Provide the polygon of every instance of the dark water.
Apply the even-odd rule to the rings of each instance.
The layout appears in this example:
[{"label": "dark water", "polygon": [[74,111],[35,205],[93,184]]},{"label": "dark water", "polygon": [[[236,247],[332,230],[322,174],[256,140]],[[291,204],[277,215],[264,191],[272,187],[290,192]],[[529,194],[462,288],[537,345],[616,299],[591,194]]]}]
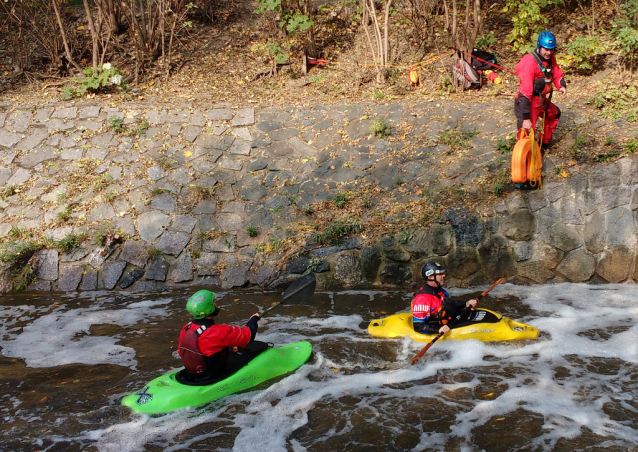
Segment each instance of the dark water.
[{"label": "dark water", "polygon": [[[303,305],[282,305],[260,323],[259,339],[281,345],[299,340],[310,340],[315,354],[310,362],[288,376],[201,407],[151,417],[134,414],[118,404],[122,396],[142,387],[145,382],[181,364],[174,352],[180,328],[189,320],[184,308],[188,294],[176,293],[127,295],[100,293],[89,295],[11,295],[0,297],[0,383],[2,387],[0,441],[1,451],[156,451],[165,450],[380,451],[509,451],[638,450],[638,362],[638,306],[630,286],[565,285],[530,288],[501,285],[480,305],[542,329],[541,337],[534,341],[499,343],[439,341],[416,367],[408,363],[424,344],[408,340],[382,340],[369,337],[365,328],[372,319],[409,308],[408,295],[379,292],[319,293]],[[238,324],[280,299],[278,293],[224,293],[220,302],[223,308],[220,321]],[[595,299],[599,309],[592,313],[591,302]],[[478,293],[466,291],[462,298]]]}]

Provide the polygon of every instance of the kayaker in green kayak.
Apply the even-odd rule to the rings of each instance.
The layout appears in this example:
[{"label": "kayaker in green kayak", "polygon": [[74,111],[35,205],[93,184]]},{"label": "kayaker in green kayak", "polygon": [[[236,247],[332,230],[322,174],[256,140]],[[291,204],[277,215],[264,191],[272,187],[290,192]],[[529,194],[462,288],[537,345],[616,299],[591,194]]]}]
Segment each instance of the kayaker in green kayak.
[{"label": "kayaker in green kayak", "polygon": [[[189,384],[204,385],[228,372],[227,366],[231,349],[243,348],[254,341],[258,329],[259,313],[254,313],[244,327],[216,324],[214,318],[220,313],[220,308],[215,305],[215,293],[207,290],[200,290],[190,297],[187,303],[186,309],[195,319],[182,328],[179,340],[178,352],[186,369],[180,373],[180,378]],[[267,344],[258,342],[265,349]]]},{"label": "kayaker in green kayak", "polygon": [[446,275],[446,268],[435,262],[429,262],[422,267],[422,276],[426,284],[417,291],[411,304],[411,308],[413,317],[413,327],[416,332],[424,334],[444,334],[450,331],[450,327],[447,324],[451,322],[463,308],[474,308],[478,302],[477,298],[466,301],[468,302],[450,300],[449,294],[443,287]]}]

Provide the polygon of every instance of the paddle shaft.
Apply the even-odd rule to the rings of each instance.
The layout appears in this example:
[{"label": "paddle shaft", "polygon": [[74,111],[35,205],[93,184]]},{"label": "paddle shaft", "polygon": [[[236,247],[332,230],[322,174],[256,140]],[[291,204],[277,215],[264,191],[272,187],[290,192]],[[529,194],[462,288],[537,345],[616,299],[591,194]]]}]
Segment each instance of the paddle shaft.
[{"label": "paddle shaft", "polygon": [[310,273],[295,281],[284,293],[281,300],[263,311],[260,315],[261,319],[269,312],[276,308],[283,303],[290,302],[299,302],[304,301],[313,296],[316,285],[316,279],[314,273]]},{"label": "paddle shaft", "polygon": [[[428,349],[442,337],[446,333],[439,333],[436,337],[425,346],[416,356],[412,358],[411,363],[413,365],[426,353]],[[450,329],[467,313],[470,308],[465,308],[459,313],[449,325]],[[504,280],[504,278],[500,278],[489,288],[484,292],[479,295],[476,299],[479,300],[482,298],[492,290],[499,284]]]}]

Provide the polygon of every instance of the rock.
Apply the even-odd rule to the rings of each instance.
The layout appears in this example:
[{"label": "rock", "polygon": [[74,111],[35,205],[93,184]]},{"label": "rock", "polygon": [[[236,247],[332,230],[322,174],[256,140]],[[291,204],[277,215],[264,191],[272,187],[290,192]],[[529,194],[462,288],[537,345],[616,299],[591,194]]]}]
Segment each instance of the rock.
[{"label": "rock", "polygon": [[152,258],[148,267],[145,278],[148,280],[165,281],[169,266],[168,262],[166,260],[163,255],[159,255]]},{"label": "rock", "polygon": [[157,247],[158,250],[164,253],[176,256],[180,254],[184,249],[190,240],[190,236],[181,232],[166,231],[162,235]]},{"label": "rock", "polygon": [[231,126],[246,126],[251,125],[255,123],[254,113],[254,109],[238,109],[232,121]]},{"label": "rock", "polygon": [[113,219],[113,223],[115,230],[120,231],[118,230],[123,230],[125,234],[131,237],[135,236],[136,233],[134,224],[132,219],[130,215],[127,215],[122,217],[117,217]]},{"label": "rock", "polygon": [[583,245],[583,241],[576,228],[577,227],[564,225],[563,223],[558,222],[551,227],[546,233],[547,241],[553,246],[565,252],[568,252],[577,248]]},{"label": "rock", "polygon": [[457,246],[477,246],[481,241],[483,234],[482,226],[478,215],[463,208],[445,211],[445,213],[450,220],[455,234]]},{"label": "rock", "polygon": [[157,290],[157,284],[152,281],[136,281],[132,287],[131,286],[130,292],[135,293],[155,293]]},{"label": "rock", "polygon": [[606,250],[599,256],[597,265],[596,266],[596,273],[610,283],[618,283],[626,280],[629,276],[633,255],[632,251],[626,245],[619,245],[611,249]]},{"label": "rock", "polygon": [[231,253],[235,252],[235,234],[228,234],[223,237],[217,237],[210,240],[205,240],[203,243],[203,251],[208,252],[216,252]]},{"label": "rock", "polygon": [[244,285],[248,282],[248,271],[251,265],[250,261],[237,260],[232,256],[228,256],[232,258],[233,264],[227,266],[221,270],[220,277],[222,283],[221,285],[222,289],[229,289],[235,287],[240,287]]},{"label": "rock", "polygon": [[25,154],[21,156],[17,159],[17,163],[23,167],[28,168],[32,168],[41,163],[48,160],[56,159],[57,157],[54,152],[53,147],[45,146],[40,148],[34,149]]},{"label": "rock", "polygon": [[381,263],[381,250],[377,247],[370,246],[364,248],[361,253],[362,269],[363,277],[368,281],[374,282],[376,281]]},{"label": "rock", "polygon": [[605,212],[616,207],[626,205],[631,202],[631,187],[617,186],[612,187],[605,187],[600,190],[600,196],[598,206],[601,211]]},{"label": "rock", "polygon": [[88,291],[92,291],[97,290],[98,280],[98,270],[87,270],[85,274],[81,285],[79,290]]},{"label": "rock", "polygon": [[148,261],[148,249],[147,245],[141,242],[133,240],[127,240],[124,245],[120,258],[124,261],[129,263],[139,268],[144,268]]},{"label": "rock", "polygon": [[346,251],[339,255],[337,259],[334,271],[334,278],[342,284],[345,289],[351,289],[358,285],[362,279],[361,260],[355,251]]},{"label": "rock", "polygon": [[383,284],[400,285],[412,279],[412,274],[411,270],[407,267],[402,265],[396,264],[387,264],[381,271],[379,275],[380,279]]},{"label": "rock", "polygon": [[303,274],[308,268],[311,259],[307,256],[300,256],[293,259],[288,260],[286,264],[286,271],[291,274]]},{"label": "rock", "polygon": [[173,213],[175,209],[176,204],[176,200],[171,194],[167,193],[163,193],[152,197],[150,208],[158,210],[168,213]]},{"label": "rock", "polygon": [[205,199],[200,202],[191,212],[196,215],[199,214],[212,214],[216,213],[217,207],[217,201],[214,199]]},{"label": "rock", "polygon": [[208,276],[219,275],[219,269],[215,268],[219,260],[218,254],[214,253],[201,253],[200,257],[196,259],[196,264],[197,276]]},{"label": "rock", "polygon": [[531,280],[538,284],[543,284],[550,280],[555,274],[545,266],[535,261],[528,261],[517,263],[517,275]]},{"label": "rock", "polygon": [[589,185],[590,189],[594,189],[604,187],[612,187],[620,185],[620,167],[614,163],[609,165],[598,165],[592,168],[592,170],[589,175]]},{"label": "rock", "polygon": [[84,271],[83,267],[77,266],[62,266],[60,272],[61,276],[58,283],[58,290],[67,292],[70,291],[75,291],[80,283]]},{"label": "rock", "polygon": [[123,278],[120,284],[120,288],[124,289],[130,286],[144,275],[144,271],[142,270],[133,270]]},{"label": "rock", "polygon": [[52,287],[52,285],[51,281],[37,280],[37,281],[31,284],[27,287],[27,292],[39,291],[43,292],[47,292],[51,291]]},{"label": "rock", "polygon": [[261,266],[255,271],[249,272],[249,282],[252,284],[256,284],[260,286],[260,287],[264,287],[272,281],[276,279],[278,275],[277,267],[272,264],[268,263]]},{"label": "rock", "polygon": [[183,232],[190,234],[194,228],[197,222],[197,218],[189,216],[175,215],[172,222],[171,227],[178,231]]},{"label": "rock", "polygon": [[619,245],[628,244],[634,244],[636,240],[636,233],[632,213],[627,209],[623,207],[617,207],[605,213],[606,237],[607,246],[611,248]]},{"label": "rock", "polygon": [[596,265],[595,258],[584,250],[582,247],[566,254],[564,258],[555,270],[565,277],[568,281],[575,282],[583,282],[588,280],[594,274]]},{"label": "rock", "polygon": [[22,135],[18,133],[10,132],[4,129],[0,129],[0,147],[11,148],[21,140]]},{"label": "rock", "polygon": [[605,228],[600,226],[604,224],[605,220],[604,216],[600,212],[596,211],[586,219],[583,231],[583,238],[586,249],[591,253],[596,254],[601,252],[605,248],[606,240]]},{"label": "rock", "polygon": [[215,220],[221,230],[229,232],[234,232],[244,228],[244,223],[241,215],[236,214],[232,213],[221,213],[215,217]]},{"label": "rock", "polygon": [[92,267],[97,268],[101,266],[106,260],[112,254],[113,250],[105,247],[101,247],[95,249],[90,255],[87,261]]},{"label": "rock", "polygon": [[535,219],[533,214],[527,209],[519,209],[500,220],[499,226],[501,234],[510,239],[518,241],[524,241],[529,240],[532,238],[535,231]]},{"label": "rock", "polygon": [[61,256],[61,262],[71,262],[78,261],[82,259],[88,255],[88,250],[83,247],[76,247]]},{"label": "rock", "polygon": [[122,274],[126,266],[126,262],[113,261],[104,263],[102,270],[102,275],[104,284],[104,288],[110,290],[114,288]]},{"label": "rock", "polygon": [[466,278],[475,273],[481,268],[477,256],[476,249],[469,247],[457,247],[454,251],[449,254],[448,259],[447,268],[448,274],[452,275],[457,279],[461,280]]},{"label": "rock", "polygon": [[33,269],[37,278],[41,280],[50,281],[54,281],[58,279],[58,257],[59,255],[57,250],[48,250],[44,249],[35,253],[33,260]]},{"label": "rock", "polygon": [[533,256],[533,247],[532,243],[528,242],[516,242],[513,246],[515,257],[517,262],[525,261],[531,259]]},{"label": "rock", "polygon": [[509,251],[509,243],[504,237],[495,235],[477,247],[484,273],[489,277],[495,280],[501,277],[506,277],[513,276],[516,272],[514,261]]},{"label": "rock", "polygon": [[193,280],[193,264],[191,255],[190,251],[186,250],[180,256],[178,260],[175,268],[171,271],[170,279],[176,283]]},{"label": "rock", "polygon": [[389,248],[384,248],[384,253],[386,257],[395,262],[408,262],[411,257],[408,252],[401,248],[395,247]]},{"label": "rock", "polygon": [[100,203],[96,207],[92,209],[87,220],[88,223],[92,223],[92,222],[105,220],[115,218],[115,213],[113,208],[110,203]]},{"label": "rock", "polygon": [[337,246],[332,246],[330,247],[324,247],[311,250],[310,254],[315,257],[317,258],[321,258],[338,252],[342,250],[341,247]]},{"label": "rock", "polygon": [[228,109],[212,109],[214,110],[209,110],[206,115],[208,119],[215,120],[228,120],[232,119],[233,115],[233,114],[232,110]]},{"label": "rock", "polygon": [[142,214],[137,221],[137,228],[143,241],[151,242],[161,235],[166,227],[170,224],[170,217],[162,213],[155,211],[150,211]]},{"label": "rock", "polygon": [[31,177],[31,173],[29,170],[22,168],[18,168],[12,176],[7,180],[6,185],[9,186],[13,186],[21,184],[28,181]]}]

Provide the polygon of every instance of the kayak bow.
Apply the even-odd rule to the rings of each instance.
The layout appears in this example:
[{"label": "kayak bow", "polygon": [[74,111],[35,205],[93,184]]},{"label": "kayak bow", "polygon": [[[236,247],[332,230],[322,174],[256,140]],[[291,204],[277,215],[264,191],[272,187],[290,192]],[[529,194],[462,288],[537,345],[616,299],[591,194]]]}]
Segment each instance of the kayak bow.
[{"label": "kayak bow", "polygon": [[121,404],[127,406],[137,413],[154,414],[163,413],[183,408],[205,404],[225,396],[251,388],[263,382],[296,370],[310,358],[312,350],[311,344],[305,340],[280,347],[268,348],[227,378],[206,386],[195,386],[182,384],[176,380],[176,375],[181,369],[163,375],[153,380],[138,391],[123,398]]},{"label": "kayak bow", "polygon": [[[486,309],[474,309],[470,321],[462,321],[448,333],[441,338],[441,340],[455,340],[476,339],[482,341],[504,341],[534,339],[538,337],[540,331],[532,326],[517,322]],[[369,324],[368,331],[370,335],[383,338],[398,338],[408,336],[418,342],[430,342],[437,334],[428,335],[419,333],[413,330],[412,314],[408,312],[396,314],[378,320],[374,320]]]}]

